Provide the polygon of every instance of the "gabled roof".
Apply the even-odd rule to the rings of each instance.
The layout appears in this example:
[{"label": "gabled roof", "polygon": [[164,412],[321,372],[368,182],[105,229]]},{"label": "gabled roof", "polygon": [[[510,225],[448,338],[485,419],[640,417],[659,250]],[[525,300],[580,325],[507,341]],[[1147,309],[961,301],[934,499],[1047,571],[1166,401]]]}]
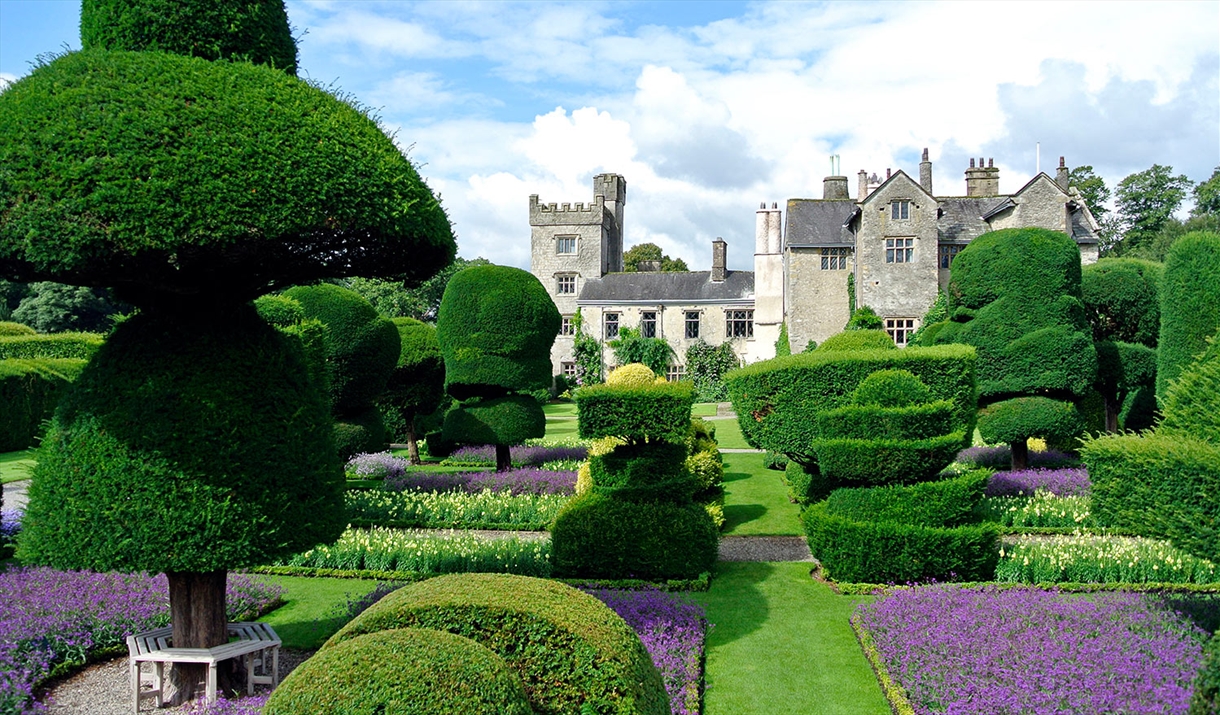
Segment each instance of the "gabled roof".
[{"label": "gabled roof", "polygon": [[992,229],[985,218],[1012,202],[1008,197],[945,197],[937,199],[940,212],[937,223],[939,240],[949,242],[968,242]]},{"label": "gabled roof", "polygon": [[787,220],[785,245],[806,247],[813,246],[850,246],[854,244],[854,238],[846,226],[858,208],[856,203],[850,199],[839,200],[791,199],[787,203]]},{"label": "gabled roof", "polygon": [[682,272],[612,273],[599,278],[591,278],[585,282],[578,298],[578,303],[601,303],[618,304],[641,303],[648,304],[671,303],[720,303],[752,301],[754,297],[754,273],[750,271],[728,271],[724,281],[714,282],[710,280],[710,271]]},{"label": "gabled roof", "polygon": [[892,182],[897,181],[900,176],[920,191],[919,192],[929,199],[935,200],[935,197],[928,193],[919,182],[913,179],[902,170],[900,169],[893,173],[875,189],[871,191],[861,204],[865,205],[869,203],[887,186]]}]

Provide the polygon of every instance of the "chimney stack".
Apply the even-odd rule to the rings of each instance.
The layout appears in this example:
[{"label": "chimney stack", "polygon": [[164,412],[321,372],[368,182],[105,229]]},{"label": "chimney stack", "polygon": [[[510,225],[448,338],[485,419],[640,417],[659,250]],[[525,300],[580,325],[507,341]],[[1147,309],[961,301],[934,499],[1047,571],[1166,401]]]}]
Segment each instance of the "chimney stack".
[{"label": "chimney stack", "polygon": [[858,188],[857,201],[861,202],[865,200],[869,192],[868,188],[869,184],[868,173],[864,170],[860,170],[858,173]]},{"label": "chimney stack", "polygon": [[980,156],[976,169],[975,160],[971,158],[970,167],[966,171],[967,197],[995,196],[999,195],[999,169],[994,167],[994,159],[988,159],[984,167],[984,159]]},{"label": "chimney stack", "polygon": [[927,148],[923,148],[921,164],[919,166],[919,171],[920,183],[922,187],[927,193],[931,195],[933,191],[932,184],[932,164],[929,159],[929,153]]},{"label": "chimney stack", "polygon": [[1069,191],[1070,181],[1070,172],[1065,163],[1065,157],[1061,156],[1059,159],[1059,164],[1056,175],[1056,183],[1065,193]]},{"label": "chimney stack", "polygon": [[727,244],[721,237],[717,237],[712,243],[712,257],[711,280],[714,282],[722,282],[726,279],[727,273]]},{"label": "chimney stack", "polygon": [[845,200],[850,199],[848,187],[848,178],[845,176],[828,176],[824,178],[823,187],[823,200]]}]

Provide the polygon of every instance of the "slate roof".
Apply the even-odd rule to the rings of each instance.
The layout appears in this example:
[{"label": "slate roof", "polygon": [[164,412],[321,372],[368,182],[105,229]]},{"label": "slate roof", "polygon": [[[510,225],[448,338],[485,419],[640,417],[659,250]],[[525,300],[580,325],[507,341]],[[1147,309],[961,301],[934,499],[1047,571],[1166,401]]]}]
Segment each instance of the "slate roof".
[{"label": "slate roof", "polygon": [[787,221],[785,246],[854,246],[854,236],[843,226],[857,210],[856,202],[849,200],[790,199],[787,203]]},{"label": "slate roof", "polygon": [[710,281],[710,271],[686,272],[612,273],[599,278],[590,278],[585,282],[578,298],[578,303],[608,303],[619,304],[632,302],[665,303],[710,303],[752,300],[754,296],[754,273],[750,271],[728,271],[724,282],[714,282]]},{"label": "slate roof", "polygon": [[1098,237],[1091,227],[1085,215],[1085,211],[1081,208],[1077,208],[1071,212],[1072,238],[1079,243],[1099,243]]},{"label": "slate roof", "polygon": [[1001,197],[947,197],[937,198],[940,215],[937,223],[939,240],[947,242],[967,242],[991,230],[990,225],[981,217],[1012,201],[1006,196]]}]

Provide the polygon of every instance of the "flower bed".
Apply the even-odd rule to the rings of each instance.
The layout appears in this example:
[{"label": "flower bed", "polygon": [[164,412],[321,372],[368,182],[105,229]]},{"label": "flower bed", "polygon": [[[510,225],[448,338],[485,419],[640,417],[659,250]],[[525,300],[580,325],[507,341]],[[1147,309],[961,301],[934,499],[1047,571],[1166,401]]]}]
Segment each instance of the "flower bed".
[{"label": "flower bed", "polygon": [[1031,496],[1006,496],[984,497],[978,506],[978,512],[983,520],[998,523],[1005,526],[1021,528],[1050,527],[1063,528],[1087,528],[1095,524],[1090,511],[1091,500],[1086,496],[1073,496],[1061,497],[1040,489]]},{"label": "flower bed", "polygon": [[1182,552],[1166,542],[1138,537],[1108,536],[1076,534],[1027,539],[1003,547],[996,571],[996,581],[1018,583],[1194,583],[1199,584],[1220,582],[1220,573],[1215,564]]},{"label": "flower bed", "polygon": [[357,526],[382,526],[402,528],[444,528],[528,530],[547,529],[569,497],[563,495],[501,494],[486,489],[477,493],[412,492],[348,491],[345,500],[351,524]]},{"label": "flower bed", "polygon": [[[19,568],[0,572],[0,713],[42,713],[43,706],[32,701],[32,689],[59,664],[83,663],[91,652],[122,646],[127,635],[169,623],[168,590],[164,576],[59,571],[47,568]],[[237,621],[267,610],[281,599],[281,589],[254,581],[246,576],[230,574],[227,586],[228,619]]]},{"label": "flower bed", "polygon": [[547,578],[551,574],[550,539],[485,538],[453,531],[437,534],[401,529],[374,528],[370,529],[348,529],[335,544],[322,546],[292,557],[285,565],[352,570],[401,571],[439,574],[446,573],[481,572],[509,573]]},{"label": "flower bed", "polygon": [[1202,664],[1202,645],[1207,635],[1154,597],[1123,593],[1076,595],[1026,588],[996,589],[934,586],[898,590],[858,609],[852,623],[869,634],[890,677],[904,690],[916,713],[952,715],[1042,713],[1091,715],[1097,713],[1155,714],[1187,712],[1192,682]]},{"label": "flower bed", "polygon": [[1082,467],[1058,469],[1032,469],[1012,471],[999,471],[991,476],[986,487],[985,495],[989,497],[1016,496],[1032,496],[1039,490],[1060,497],[1077,496],[1088,496],[1090,492],[1090,483],[1087,470]]},{"label": "flower bed", "polygon": [[[578,463],[587,457],[587,447],[580,445],[554,444],[534,444],[510,447],[510,454],[512,466],[542,466],[557,462]],[[495,447],[489,444],[479,446],[464,446],[451,453],[441,464],[448,466],[484,466],[495,467]]]},{"label": "flower bed", "polygon": [[[1011,464],[1011,451],[1008,445],[986,447],[984,446],[967,448],[958,453],[954,462],[973,466],[1007,470]],[[1029,450],[1028,460],[1030,467],[1053,469],[1078,466],[1081,461],[1073,455],[1052,450],[1040,451]]]},{"label": "flower bed", "polygon": [[394,492],[408,491],[423,492],[457,492],[476,493],[486,490],[502,494],[519,495],[528,494],[539,495],[546,494],[570,496],[574,494],[576,471],[554,471],[527,467],[500,472],[489,471],[436,473],[419,471],[409,472],[386,478],[383,489]]}]

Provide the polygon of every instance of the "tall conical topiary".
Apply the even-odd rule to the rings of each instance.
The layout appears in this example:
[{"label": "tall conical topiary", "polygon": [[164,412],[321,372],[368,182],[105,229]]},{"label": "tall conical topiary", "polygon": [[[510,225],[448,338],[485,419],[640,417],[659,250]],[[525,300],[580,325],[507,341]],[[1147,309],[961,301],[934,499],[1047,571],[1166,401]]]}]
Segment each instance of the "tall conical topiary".
[{"label": "tall conical topiary", "polygon": [[489,265],[470,268],[455,274],[447,286],[437,315],[437,335],[445,367],[446,392],[459,402],[445,416],[444,439],[458,443],[496,445],[498,471],[510,468],[510,446],[545,434],[545,418],[536,395],[549,391],[551,380],[550,350],[560,326],[561,318],[548,293],[536,277],[525,271],[510,267]]},{"label": "tall conical topiary", "polygon": [[[212,647],[228,641],[223,618],[226,568],[253,564],[334,538],[343,527],[341,477],[321,396],[297,343],[273,331],[247,303],[270,289],[355,274],[419,281],[453,260],[454,240],[444,211],[408,160],[372,118],[346,102],[284,73],[295,59],[281,3],[138,3],[97,1],[83,8],[85,48],[40,66],[0,94],[0,279],[109,287],[141,310],[141,317],[124,324],[65,398],[40,454],[21,548],[29,560],[69,568],[167,571],[175,647]],[[201,665],[174,667],[175,702],[189,698],[207,673]]]}]

